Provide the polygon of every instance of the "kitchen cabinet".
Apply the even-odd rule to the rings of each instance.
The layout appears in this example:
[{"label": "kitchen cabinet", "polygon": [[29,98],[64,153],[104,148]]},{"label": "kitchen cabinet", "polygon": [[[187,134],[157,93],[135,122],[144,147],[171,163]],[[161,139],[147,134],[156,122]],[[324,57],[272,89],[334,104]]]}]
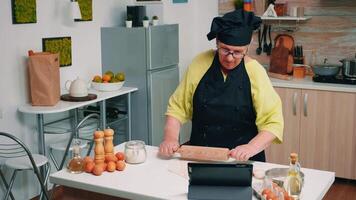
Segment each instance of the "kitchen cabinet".
[{"label": "kitchen cabinet", "polygon": [[288,162],[288,154],[293,151],[299,153],[301,165],[305,167],[336,172],[337,177],[356,179],[356,174],[355,170],[356,166],[356,107],[356,93],[354,93],[313,90],[276,87],[276,91],[281,97],[283,104],[283,111],[285,123],[284,142],[282,145],[272,145],[267,151],[267,161],[285,164]]},{"label": "kitchen cabinet", "polygon": [[300,123],[299,125],[300,117],[300,111],[298,110],[301,106],[300,103],[301,103],[298,99],[301,95],[301,90],[299,89],[275,88],[276,92],[279,94],[282,101],[284,121],[285,125],[284,130],[283,144],[272,144],[266,151],[267,161],[272,163],[276,163],[288,165],[289,163],[289,154],[292,152],[299,152],[299,147],[300,141],[299,143]]}]

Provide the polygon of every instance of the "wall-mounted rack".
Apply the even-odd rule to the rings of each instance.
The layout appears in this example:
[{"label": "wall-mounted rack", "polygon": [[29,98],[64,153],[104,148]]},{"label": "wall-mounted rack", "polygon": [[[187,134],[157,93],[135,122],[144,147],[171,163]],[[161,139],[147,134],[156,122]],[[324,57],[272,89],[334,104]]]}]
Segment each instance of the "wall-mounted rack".
[{"label": "wall-mounted rack", "polygon": [[302,22],[304,22],[312,18],[310,17],[312,16],[296,17],[289,16],[273,17],[268,17],[262,16],[261,19],[262,19],[264,24],[269,25],[273,25],[272,28],[273,31],[288,31],[290,32],[297,31],[299,27],[299,23]]}]

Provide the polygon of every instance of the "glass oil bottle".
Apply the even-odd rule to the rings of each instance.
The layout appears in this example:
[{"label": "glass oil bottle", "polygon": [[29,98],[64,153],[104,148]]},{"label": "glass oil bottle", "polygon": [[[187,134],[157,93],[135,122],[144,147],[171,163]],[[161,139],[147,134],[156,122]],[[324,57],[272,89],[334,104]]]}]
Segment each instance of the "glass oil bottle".
[{"label": "glass oil bottle", "polygon": [[294,153],[291,153],[290,156],[290,165],[286,179],[284,183],[284,187],[288,194],[296,200],[300,199],[300,195],[302,187],[302,179],[300,173],[300,165],[298,161],[298,154]]},{"label": "glass oil bottle", "polygon": [[80,155],[80,142],[78,141],[74,141],[73,149],[73,153],[72,158],[69,162],[68,165],[68,171],[72,173],[79,174],[77,173],[82,173],[84,170],[84,161],[82,157]]}]

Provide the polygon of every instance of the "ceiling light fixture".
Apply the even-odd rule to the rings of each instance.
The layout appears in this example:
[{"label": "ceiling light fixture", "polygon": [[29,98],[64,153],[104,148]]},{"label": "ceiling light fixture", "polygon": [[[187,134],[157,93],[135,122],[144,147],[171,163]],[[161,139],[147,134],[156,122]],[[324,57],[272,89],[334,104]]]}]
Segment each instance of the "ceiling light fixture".
[{"label": "ceiling light fixture", "polygon": [[71,0],[71,6],[72,16],[74,20],[81,20],[82,18],[82,17],[78,1],[76,0]]}]

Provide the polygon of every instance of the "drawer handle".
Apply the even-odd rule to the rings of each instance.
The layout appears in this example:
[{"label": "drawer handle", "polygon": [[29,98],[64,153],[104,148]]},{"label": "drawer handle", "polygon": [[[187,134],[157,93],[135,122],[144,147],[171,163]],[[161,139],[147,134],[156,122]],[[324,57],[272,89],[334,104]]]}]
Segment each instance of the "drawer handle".
[{"label": "drawer handle", "polygon": [[297,96],[297,92],[295,92],[293,96],[293,105],[292,103],[293,107],[293,115],[295,115],[295,117],[297,113],[296,112],[296,106]]},{"label": "drawer handle", "polygon": [[304,116],[307,117],[308,116],[307,109],[308,94],[306,93],[305,92],[304,99]]}]

